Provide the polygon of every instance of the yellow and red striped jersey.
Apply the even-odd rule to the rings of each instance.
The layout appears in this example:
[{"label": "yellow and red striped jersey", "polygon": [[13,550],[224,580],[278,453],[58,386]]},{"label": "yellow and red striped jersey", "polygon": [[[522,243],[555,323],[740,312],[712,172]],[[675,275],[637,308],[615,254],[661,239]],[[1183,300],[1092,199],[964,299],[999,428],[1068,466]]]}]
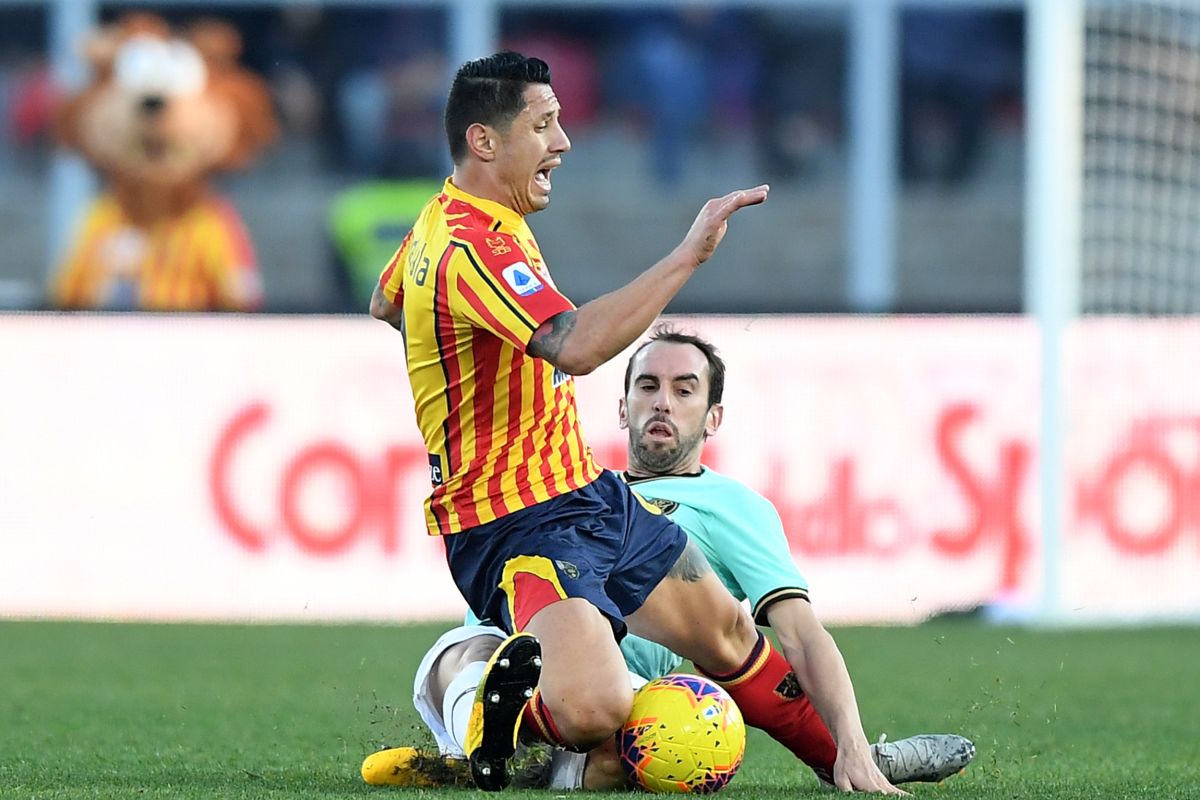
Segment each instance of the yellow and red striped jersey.
[{"label": "yellow and red striped jersey", "polygon": [[485,523],[589,484],[601,474],[581,436],[572,377],[524,351],[533,333],[546,320],[575,306],[556,289],[532,234],[521,215],[501,205],[463,192],[447,179],[442,191],[425,206],[414,226],[381,275],[380,288],[389,301],[403,308],[406,356],[418,424],[428,450],[433,488],[425,509],[430,535],[453,533]]},{"label": "yellow and red striped jersey", "polygon": [[80,234],[54,280],[50,295],[59,307],[197,311],[218,310],[253,310],[261,304],[261,283],[252,246],[237,211],[222,198],[209,197],[194,205],[178,218],[158,221],[145,228],[133,225],[113,196],[104,194],[94,202],[85,219]]}]

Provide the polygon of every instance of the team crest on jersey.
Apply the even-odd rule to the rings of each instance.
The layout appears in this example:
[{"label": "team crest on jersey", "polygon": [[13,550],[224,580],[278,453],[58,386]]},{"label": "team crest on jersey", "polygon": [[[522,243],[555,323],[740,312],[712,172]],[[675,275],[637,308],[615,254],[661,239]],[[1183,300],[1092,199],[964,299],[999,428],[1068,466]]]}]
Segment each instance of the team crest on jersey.
[{"label": "team crest on jersey", "polygon": [[578,568],[575,564],[561,560],[556,560],[555,563],[559,570],[561,570],[565,575],[571,579],[578,579],[580,574]]},{"label": "team crest on jersey", "polygon": [[804,694],[797,677],[794,671],[789,671],[774,690],[776,694],[785,700],[794,700],[800,697]]},{"label": "team crest on jersey", "polygon": [[518,296],[527,296],[540,291],[545,287],[542,281],[537,277],[525,262],[516,262],[503,269],[502,275],[504,279]]},{"label": "team crest on jersey", "polygon": [[497,236],[495,237],[485,237],[485,243],[491,250],[492,255],[497,256],[506,254],[510,252],[512,248],[507,245],[506,240],[502,237]]},{"label": "team crest on jersey", "polygon": [[679,508],[679,503],[675,501],[659,498],[652,498],[648,497],[644,499],[658,509],[664,514],[669,515]]}]

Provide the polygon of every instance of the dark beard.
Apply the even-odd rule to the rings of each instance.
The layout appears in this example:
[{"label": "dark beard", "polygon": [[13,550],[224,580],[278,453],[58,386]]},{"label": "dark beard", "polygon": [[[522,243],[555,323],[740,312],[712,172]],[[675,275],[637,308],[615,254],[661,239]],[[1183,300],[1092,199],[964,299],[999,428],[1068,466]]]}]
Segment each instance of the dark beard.
[{"label": "dark beard", "polygon": [[680,464],[691,456],[703,440],[704,436],[702,431],[690,438],[679,437],[678,445],[668,446],[657,446],[647,445],[642,436],[631,433],[630,440],[632,458],[630,466],[636,468],[640,471],[656,475],[671,474]]}]

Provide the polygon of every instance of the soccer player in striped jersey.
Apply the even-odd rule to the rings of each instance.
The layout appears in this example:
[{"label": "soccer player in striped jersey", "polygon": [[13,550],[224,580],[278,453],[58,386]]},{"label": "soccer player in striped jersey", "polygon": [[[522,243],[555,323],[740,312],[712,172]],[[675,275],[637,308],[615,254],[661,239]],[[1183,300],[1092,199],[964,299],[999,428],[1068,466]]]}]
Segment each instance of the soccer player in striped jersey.
[{"label": "soccer player in striped jersey", "polygon": [[[778,691],[788,699],[783,711],[766,705],[743,709],[747,722],[764,728],[764,712],[792,719],[784,743],[825,782],[840,788],[889,792],[896,783],[939,781],[965,767],[974,756],[974,744],[960,735],[926,734],[867,746],[849,673],[834,640],[817,619],[810,604],[808,584],[793,562],[778,513],[768,500],[741,483],[702,465],[703,445],[721,426],[725,365],[709,341],[661,327],[629,358],[620,408],[620,425],[629,431],[627,482],[681,525],[708,559],[700,568],[713,570],[735,598],[749,600],[756,622],[774,629],[787,661],[769,668]],[[435,785],[453,777],[461,760],[470,704],[484,666],[500,643],[501,631],[474,623],[450,630],[426,653],[414,681],[414,704],[447,758],[419,757],[414,748],[395,748],[370,755],[362,767],[367,782]],[[553,789],[605,789],[625,783],[611,747],[595,749],[586,762],[577,754],[556,751],[545,779]],[[662,647],[629,635],[620,645],[635,684],[678,669],[682,660]]]},{"label": "soccer player in striped jersey", "polygon": [[589,372],[637,340],[696,270],[715,252],[735,211],[766,201],[768,186],[736,191],[706,203],[682,241],[670,253],[623,287],[577,308],[559,292],[524,218],[550,205],[551,175],[570,148],[545,62],[507,52],[468,62],[457,72],[447,100],[445,123],[454,170],[439,194],[431,199],[385,270],[371,302],[371,314],[401,331],[419,428],[427,446],[433,490],[424,508],[430,534],[443,536],[452,577],[473,611],[514,636],[488,665],[465,746],[478,786],[498,790],[508,783],[506,760],[515,748],[519,724],[549,742],[586,750],[611,737],[628,715],[633,695],[617,642],[630,629],[681,654],[725,682],[738,705],[783,703],[760,673],[783,658],[766,647],[751,618],[711,573],[697,570],[704,557],[671,520],[633,494],[620,477],[597,466],[579,431],[572,376]]}]

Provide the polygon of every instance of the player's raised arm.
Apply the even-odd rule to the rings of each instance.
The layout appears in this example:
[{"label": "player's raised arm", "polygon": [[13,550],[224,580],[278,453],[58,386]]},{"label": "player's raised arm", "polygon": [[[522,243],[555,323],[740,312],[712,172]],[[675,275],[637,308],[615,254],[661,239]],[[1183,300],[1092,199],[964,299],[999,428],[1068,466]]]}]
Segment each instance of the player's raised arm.
[{"label": "player's raised arm", "polygon": [[672,252],[624,286],[587,303],[575,310],[563,312],[546,321],[534,332],[527,349],[528,354],[547,360],[565,372],[576,375],[587,374],[623,350],[645,331],[701,264],[711,257],[726,233],[729,218],[739,209],[765,202],[770,186],[761,185],[750,189],[739,190],[708,201],[700,211],[686,236]]}]

